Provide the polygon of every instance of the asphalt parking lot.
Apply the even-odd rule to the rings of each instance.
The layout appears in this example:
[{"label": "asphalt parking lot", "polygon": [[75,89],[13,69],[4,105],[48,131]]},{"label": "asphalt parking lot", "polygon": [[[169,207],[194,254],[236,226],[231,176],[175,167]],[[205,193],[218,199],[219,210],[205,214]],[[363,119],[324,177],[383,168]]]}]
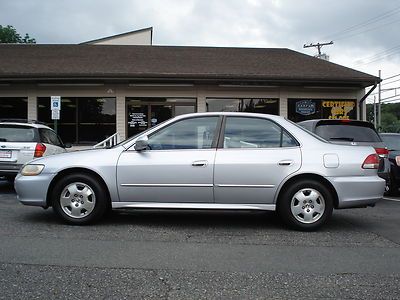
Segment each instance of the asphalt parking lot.
[{"label": "asphalt parking lot", "polygon": [[353,299],[400,299],[400,199],[383,200],[374,208],[335,211],[331,222],[319,232],[306,233],[293,231],[284,228],[274,213],[229,212],[125,211],[115,212],[99,224],[82,227],[65,225],[59,222],[50,210],[24,206],[18,203],[12,185],[0,179],[0,299],[66,298],[71,299],[128,299],[132,298],[151,299],[234,298],[238,299],[263,298],[324,299],[328,298]]}]

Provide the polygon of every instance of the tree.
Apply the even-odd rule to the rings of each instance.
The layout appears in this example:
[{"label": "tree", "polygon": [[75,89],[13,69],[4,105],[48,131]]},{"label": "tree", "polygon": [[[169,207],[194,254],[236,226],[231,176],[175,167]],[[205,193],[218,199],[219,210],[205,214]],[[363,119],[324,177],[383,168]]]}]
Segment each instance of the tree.
[{"label": "tree", "polygon": [[[382,115],[381,120],[381,124],[380,128],[376,128],[381,132],[400,132],[400,103],[388,103],[386,104],[382,104],[381,109]],[[373,123],[373,105],[371,104],[367,104],[367,120]]]},{"label": "tree", "polygon": [[35,39],[30,37],[28,33],[26,33],[24,37],[21,37],[21,36],[14,27],[10,25],[4,26],[0,25],[0,43],[20,43],[35,44],[36,40]]}]

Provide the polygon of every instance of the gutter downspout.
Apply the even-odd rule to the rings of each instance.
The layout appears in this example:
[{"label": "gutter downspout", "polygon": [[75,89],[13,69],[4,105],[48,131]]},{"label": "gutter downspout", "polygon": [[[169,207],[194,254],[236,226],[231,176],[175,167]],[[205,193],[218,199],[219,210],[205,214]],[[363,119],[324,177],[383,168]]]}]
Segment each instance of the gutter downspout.
[{"label": "gutter downspout", "polygon": [[360,113],[359,115],[361,120],[362,120],[363,112],[362,105],[363,103],[370,94],[374,91],[378,84],[378,82],[375,82],[373,87],[360,99],[359,105],[359,109]]}]

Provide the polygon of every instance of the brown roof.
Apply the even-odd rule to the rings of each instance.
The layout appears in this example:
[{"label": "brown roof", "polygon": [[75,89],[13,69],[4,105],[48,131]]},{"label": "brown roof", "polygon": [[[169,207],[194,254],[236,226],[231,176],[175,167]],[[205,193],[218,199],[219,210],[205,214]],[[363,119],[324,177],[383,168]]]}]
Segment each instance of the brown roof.
[{"label": "brown roof", "polygon": [[23,80],[91,80],[95,79],[106,80],[126,80],[130,81],[141,80],[173,80],[178,81],[215,80],[227,82],[235,81],[246,82],[288,83],[305,82],[332,84],[344,84],[360,86],[369,86],[380,80],[377,77],[297,52],[289,49],[271,48],[234,48],[212,47],[156,46],[83,45],[20,45],[0,44],[0,80],[4,81]]}]

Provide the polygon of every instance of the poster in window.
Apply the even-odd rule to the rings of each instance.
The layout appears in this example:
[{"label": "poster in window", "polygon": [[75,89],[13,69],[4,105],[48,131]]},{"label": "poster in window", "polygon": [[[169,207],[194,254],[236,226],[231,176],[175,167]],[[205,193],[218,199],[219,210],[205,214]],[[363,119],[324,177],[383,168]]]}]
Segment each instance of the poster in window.
[{"label": "poster in window", "polygon": [[356,119],[356,101],[352,100],[323,100],[322,102],[322,106],[323,118],[332,119]]}]

